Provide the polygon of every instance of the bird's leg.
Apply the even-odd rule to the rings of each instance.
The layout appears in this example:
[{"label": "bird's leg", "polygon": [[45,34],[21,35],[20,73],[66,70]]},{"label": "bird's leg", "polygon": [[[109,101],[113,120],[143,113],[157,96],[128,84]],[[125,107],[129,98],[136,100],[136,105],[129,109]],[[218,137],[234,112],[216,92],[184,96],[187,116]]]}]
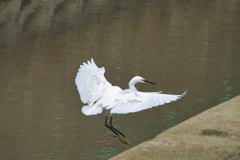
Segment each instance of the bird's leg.
[{"label": "bird's leg", "polygon": [[110,122],[110,127],[115,134],[116,134],[116,132],[120,134],[117,134],[117,136],[121,142],[125,143],[126,144],[131,146],[131,145],[128,141],[125,135],[118,130],[112,126],[112,115],[111,113]]},{"label": "bird's leg", "polygon": [[110,127],[124,137],[127,137],[125,135],[112,126],[112,116],[111,114],[110,121]]},{"label": "bird's leg", "polygon": [[105,122],[105,126],[108,128],[118,136],[118,133],[112,129],[112,128],[108,126],[107,121],[107,116],[106,114]]}]

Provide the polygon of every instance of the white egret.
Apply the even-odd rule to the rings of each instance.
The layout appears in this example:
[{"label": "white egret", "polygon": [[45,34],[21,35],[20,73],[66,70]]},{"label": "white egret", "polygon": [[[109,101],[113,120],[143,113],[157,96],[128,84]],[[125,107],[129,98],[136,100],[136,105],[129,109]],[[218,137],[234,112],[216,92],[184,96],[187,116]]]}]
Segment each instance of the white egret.
[{"label": "white egret", "polygon": [[82,107],[82,111],[86,116],[100,114],[104,110],[110,110],[110,125],[107,124],[108,111],[107,113],[106,111],[105,126],[117,135],[117,136],[124,144],[130,145],[125,135],[112,126],[112,114],[124,114],[136,112],[147,109],[173,101],[179,99],[186,94],[186,90],[182,95],[175,95],[163,94],[160,92],[141,92],[136,89],[135,84],[138,83],[145,83],[156,84],[146,80],[140,76],[136,76],[130,80],[129,84],[129,89],[122,90],[119,86],[112,86],[112,84],[108,82],[104,76],[105,71],[104,67],[98,68],[92,58],[90,63],[89,61],[80,66],[75,81],[78,90],[80,95],[81,101],[87,105]]}]

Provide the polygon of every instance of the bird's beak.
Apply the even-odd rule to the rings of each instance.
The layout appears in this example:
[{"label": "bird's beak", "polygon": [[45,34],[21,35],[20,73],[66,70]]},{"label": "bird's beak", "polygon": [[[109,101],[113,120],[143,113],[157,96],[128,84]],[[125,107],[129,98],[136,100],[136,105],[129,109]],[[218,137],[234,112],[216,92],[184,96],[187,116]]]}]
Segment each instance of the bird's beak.
[{"label": "bird's beak", "polygon": [[156,85],[155,83],[145,80],[143,81],[145,82]]}]

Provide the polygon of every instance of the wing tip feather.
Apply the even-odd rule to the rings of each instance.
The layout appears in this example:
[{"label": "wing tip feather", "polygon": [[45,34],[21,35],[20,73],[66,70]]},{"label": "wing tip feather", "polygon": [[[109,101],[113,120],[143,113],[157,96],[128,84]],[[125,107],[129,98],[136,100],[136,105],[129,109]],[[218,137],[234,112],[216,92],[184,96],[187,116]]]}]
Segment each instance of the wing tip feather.
[{"label": "wing tip feather", "polygon": [[184,93],[179,96],[179,98],[184,97],[187,93],[187,89]]}]

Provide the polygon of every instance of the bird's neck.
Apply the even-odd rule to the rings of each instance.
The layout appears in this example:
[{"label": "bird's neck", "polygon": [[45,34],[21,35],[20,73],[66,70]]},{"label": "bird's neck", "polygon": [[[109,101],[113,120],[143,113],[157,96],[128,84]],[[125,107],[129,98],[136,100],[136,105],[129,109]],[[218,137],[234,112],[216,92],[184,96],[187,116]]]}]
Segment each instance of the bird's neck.
[{"label": "bird's neck", "polygon": [[135,86],[135,83],[134,83],[130,81],[128,84],[129,85],[129,89],[133,90],[137,90]]}]

